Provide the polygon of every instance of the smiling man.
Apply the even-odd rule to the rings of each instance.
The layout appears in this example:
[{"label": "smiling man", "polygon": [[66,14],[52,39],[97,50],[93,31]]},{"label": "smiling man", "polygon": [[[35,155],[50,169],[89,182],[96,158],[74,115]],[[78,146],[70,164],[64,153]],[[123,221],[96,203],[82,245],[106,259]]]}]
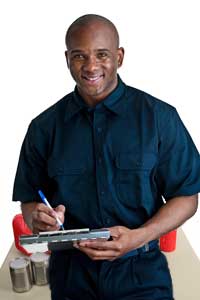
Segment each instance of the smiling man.
[{"label": "smiling man", "polygon": [[[119,44],[119,36],[114,24],[102,16],[86,15],[77,19],[69,28],[66,35],[66,43],[67,49],[65,53],[68,67],[76,84],[75,90],[35,118],[31,123],[22,146],[14,187],[13,200],[20,201],[24,218],[29,227],[35,232],[59,229],[55,216],[60,218],[66,229],[81,228],[109,228],[111,236],[109,241],[89,240],[75,243],[72,250],[52,251],[50,262],[50,286],[52,300],[173,300],[173,295],[171,278],[166,259],[159,249],[158,242],[159,237],[181,225],[197,211],[197,194],[200,189],[200,161],[198,152],[191,138],[174,107],[144,92],[125,85],[117,73],[123,62],[124,50]],[[39,188],[43,190],[54,210],[41,203],[37,192]],[[167,204],[162,204],[164,196]]]}]

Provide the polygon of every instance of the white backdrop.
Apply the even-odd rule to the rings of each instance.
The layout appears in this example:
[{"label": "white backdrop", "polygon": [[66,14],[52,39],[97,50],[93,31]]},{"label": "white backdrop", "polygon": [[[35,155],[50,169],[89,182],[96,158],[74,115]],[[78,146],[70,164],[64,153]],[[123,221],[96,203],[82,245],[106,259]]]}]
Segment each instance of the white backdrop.
[{"label": "white backdrop", "polygon": [[[200,24],[198,0],[168,0],[164,1],[156,0],[121,1],[113,0],[90,1],[38,0],[1,1],[0,8],[0,77],[1,83],[0,94],[0,136],[1,140],[0,175],[0,266],[13,240],[11,222],[13,217],[19,210],[19,204],[11,202],[13,182],[21,144],[30,121],[34,117],[73,89],[74,85],[66,66],[64,54],[65,47],[64,42],[65,31],[72,21],[81,15],[91,13],[101,14],[109,18],[117,25],[121,38],[121,45],[126,48],[124,65],[120,71],[121,78],[128,84],[146,91],[176,107],[198,148],[200,149],[199,111],[200,91],[199,81],[200,75],[200,45],[199,32]],[[183,228],[193,248],[200,258],[199,228],[200,220],[199,211]]]}]

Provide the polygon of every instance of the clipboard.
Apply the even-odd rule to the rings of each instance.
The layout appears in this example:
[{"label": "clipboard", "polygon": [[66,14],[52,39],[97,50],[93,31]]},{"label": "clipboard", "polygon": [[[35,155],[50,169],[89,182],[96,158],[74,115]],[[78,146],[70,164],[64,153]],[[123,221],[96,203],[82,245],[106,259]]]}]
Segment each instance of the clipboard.
[{"label": "clipboard", "polygon": [[21,246],[31,253],[40,252],[47,252],[48,250],[52,251],[61,250],[73,249],[73,242],[75,241],[99,239],[106,240],[110,239],[110,231],[107,229],[94,229],[90,230],[88,227],[83,229],[77,229],[57,231],[39,232],[39,234],[27,235],[21,235],[19,239]]}]

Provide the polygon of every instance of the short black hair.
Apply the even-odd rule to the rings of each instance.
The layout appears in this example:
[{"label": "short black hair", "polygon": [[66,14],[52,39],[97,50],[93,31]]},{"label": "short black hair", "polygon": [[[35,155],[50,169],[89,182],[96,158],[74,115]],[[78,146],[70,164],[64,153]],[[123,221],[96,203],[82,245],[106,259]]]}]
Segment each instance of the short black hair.
[{"label": "short black hair", "polygon": [[114,24],[108,19],[102,16],[94,14],[88,14],[84,15],[75,20],[69,27],[66,33],[65,40],[65,41],[67,49],[71,38],[72,33],[79,27],[88,25],[94,22],[100,22],[108,26],[112,30],[115,37],[117,49],[119,46],[119,35],[117,30]]}]

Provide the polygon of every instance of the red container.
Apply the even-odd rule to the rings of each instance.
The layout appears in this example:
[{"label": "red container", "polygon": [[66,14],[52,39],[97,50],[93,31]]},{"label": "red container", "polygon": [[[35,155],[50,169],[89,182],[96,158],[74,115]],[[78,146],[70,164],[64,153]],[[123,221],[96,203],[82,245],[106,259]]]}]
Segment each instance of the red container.
[{"label": "red container", "polygon": [[20,245],[19,241],[19,237],[22,235],[31,235],[32,233],[32,232],[28,227],[24,221],[22,214],[17,214],[13,219],[12,223],[14,236],[15,241],[15,245],[18,250],[26,255],[30,255],[33,254],[28,252]]},{"label": "red container", "polygon": [[160,250],[166,252],[171,252],[175,250],[176,248],[176,244],[177,230],[174,230],[160,237]]}]

